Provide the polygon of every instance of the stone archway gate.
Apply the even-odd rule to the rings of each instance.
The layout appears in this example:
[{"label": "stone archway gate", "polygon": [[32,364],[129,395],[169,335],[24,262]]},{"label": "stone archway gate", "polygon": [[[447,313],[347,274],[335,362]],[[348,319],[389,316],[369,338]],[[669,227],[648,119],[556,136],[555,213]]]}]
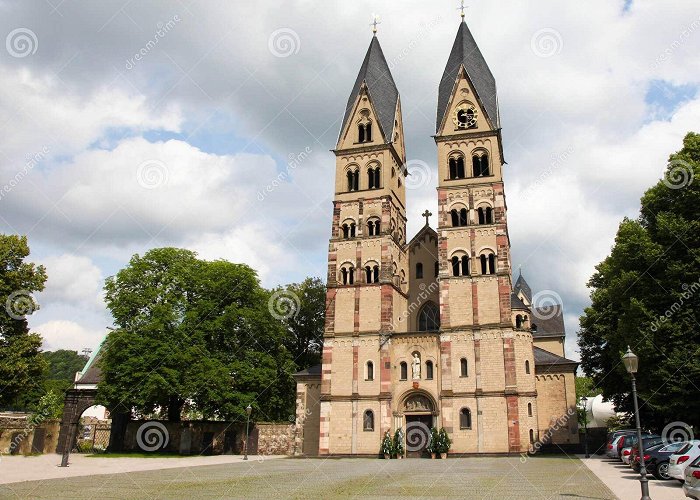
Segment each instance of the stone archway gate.
[{"label": "stone archway gate", "polygon": [[64,455],[65,461],[72,448],[76,438],[80,417],[85,410],[95,404],[97,389],[70,389],[65,394],[63,415],[61,421],[57,448],[56,452]]}]

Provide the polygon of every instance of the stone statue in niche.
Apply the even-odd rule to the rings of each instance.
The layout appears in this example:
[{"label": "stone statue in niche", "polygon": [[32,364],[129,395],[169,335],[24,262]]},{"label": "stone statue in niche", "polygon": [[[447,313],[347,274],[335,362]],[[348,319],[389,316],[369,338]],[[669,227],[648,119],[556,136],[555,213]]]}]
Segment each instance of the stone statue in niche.
[{"label": "stone statue in niche", "polygon": [[421,361],[418,353],[414,353],[413,355],[412,368],[412,377],[415,381],[416,380],[421,378]]}]

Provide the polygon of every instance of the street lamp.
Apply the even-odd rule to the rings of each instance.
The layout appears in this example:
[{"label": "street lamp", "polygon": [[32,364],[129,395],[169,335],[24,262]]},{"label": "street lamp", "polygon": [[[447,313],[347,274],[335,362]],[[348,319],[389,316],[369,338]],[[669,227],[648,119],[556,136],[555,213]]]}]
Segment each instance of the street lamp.
[{"label": "street lamp", "polygon": [[585,458],[590,458],[588,449],[587,430],[587,403],[588,399],[585,395],[581,399],[581,403],[583,404],[584,414],[583,413],[584,421],[584,440]]},{"label": "street lamp", "polygon": [[245,454],[243,460],[248,460],[248,455],[249,433],[249,424],[250,416],[252,412],[252,408],[250,404],[246,407],[247,420],[246,427],[246,433]]},{"label": "street lamp", "polygon": [[632,391],[635,415],[637,436],[638,440],[638,450],[640,458],[640,480],[642,496],[640,500],[651,500],[649,493],[648,480],[646,476],[647,473],[645,464],[638,405],[637,396],[635,374],[638,369],[638,358],[631,350],[628,345],[628,351],[622,356],[622,361],[628,373],[630,374],[632,383]]}]

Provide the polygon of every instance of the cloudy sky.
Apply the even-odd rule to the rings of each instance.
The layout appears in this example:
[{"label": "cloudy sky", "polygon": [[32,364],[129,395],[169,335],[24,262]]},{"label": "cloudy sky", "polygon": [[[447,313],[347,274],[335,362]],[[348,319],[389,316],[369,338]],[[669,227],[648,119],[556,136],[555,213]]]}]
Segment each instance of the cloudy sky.
[{"label": "cloudy sky", "polygon": [[[327,242],[330,232],[334,168],[333,149],[349,92],[371,38],[371,16],[380,15],[379,38],[401,94],[408,158],[429,164],[433,176],[408,191],[409,237],[420,228],[424,209],[436,212],[436,150],[433,139],[438,84],[460,21],[456,1],[349,2],[139,1],[66,2],[62,0],[0,1],[0,117],[0,232],[28,234],[33,260],[45,264],[49,277],[45,291],[37,296],[42,308],[31,317],[31,326],[45,337],[45,349],[95,347],[112,322],[102,300],[102,284],[134,255],[153,247],[173,245],[197,250],[201,256],[247,263],[256,269],[266,287],[325,274]],[[567,354],[577,359],[575,339],[579,315],[588,302],[586,281],[611,246],[618,223],[625,216],[636,217],[642,192],[660,178],[669,153],[679,149],[684,133],[700,128],[700,4],[695,0],[592,0],[585,2],[503,0],[498,2],[467,1],[466,19],[497,81],[506,161],[506,187],[513,268],[521,267],[534,290],[552,290],[563,298],[568,332]],[[302,152],[310,152],[282,182],[275,181]]]}]

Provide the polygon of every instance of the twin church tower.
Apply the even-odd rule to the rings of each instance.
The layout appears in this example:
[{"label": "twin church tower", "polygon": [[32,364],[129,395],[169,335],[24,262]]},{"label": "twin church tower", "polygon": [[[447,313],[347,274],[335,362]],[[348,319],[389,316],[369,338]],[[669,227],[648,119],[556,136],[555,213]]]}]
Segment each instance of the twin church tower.
[{"label": "twin church tower", "polygon": [[549,433],[551,426],[575,406],[574,377],[576,363],[564,358],[564,332],[561,307],[548,308],[544,313],[532,305],[532,292],[522,276],[512,288],[507,212],[502,173],[504,160],[495,80],[466,23],[462,20],[439,85],[435,141],[438,155],[438,199],[437,230],[430,228],[427,211],[425,226],[407,243],[406,224],[406,158],[400,96],[377,37],[373,37],[348,100],[336,149],[335,195],[328,258],[326,318],[321,365],[297,374],[297,453],[308,455],[378,455],[383,434],[403,429],[408,456],[424,455],[430,427],[445,428],[452,440],[451,453],[521,453],[538,440],[559,443],[577,442],[576,417]]}]

